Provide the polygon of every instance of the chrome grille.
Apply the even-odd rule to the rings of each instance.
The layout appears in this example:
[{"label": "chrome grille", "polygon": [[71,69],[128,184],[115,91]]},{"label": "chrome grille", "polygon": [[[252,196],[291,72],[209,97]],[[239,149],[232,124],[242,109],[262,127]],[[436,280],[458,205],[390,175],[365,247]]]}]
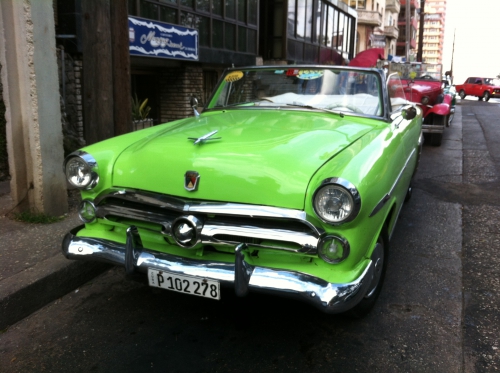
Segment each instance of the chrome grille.
[{"label": "chrome grille", "polygon": [[110,221],[144,222],[158,224],[159,232],[172,244],[172,225],[176,219],[185,216],[194,216],[202,222],[201,237],[201,243],[205,245],[216,244],[225,244],[234,246],[235,243],[245,243],[251,246],[315,254],[317,249],[318,240],[323,232],[305,219],[305,213],[299,210],[283,209],[274,207],[227,203],[187,200],[169,196],[141,191],[121,189],[108,191],[100,195],[95,201],[97,217]]}]

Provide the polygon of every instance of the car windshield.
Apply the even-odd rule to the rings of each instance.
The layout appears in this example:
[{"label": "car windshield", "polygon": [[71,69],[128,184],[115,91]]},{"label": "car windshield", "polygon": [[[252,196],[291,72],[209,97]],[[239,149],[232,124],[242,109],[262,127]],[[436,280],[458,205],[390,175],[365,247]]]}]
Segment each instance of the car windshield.
[{"label": "car windshield", "polygon": [[500,83],[498,79],[492,78],[485,78],[484,80],[484,84],[489,85],[498,85]]},{"label": "car windshield", "polygon": [[270,68],[252,68],[227,71],[207,109],[222,108],[282,108],[330,111],[337,113],[370,116],[383,116],[381,83],[381,76],[377,71],[371,70],[340,68],[319,68],[307,69],[298,67]]},{"label": "car windshield", "polygon": [[438,64],[414,63],[391,63],[389,67],[389,73],[398,73],[403,80],[416,80],[420,81],[424,80],[435,81],[442,81],[442,66]]}]

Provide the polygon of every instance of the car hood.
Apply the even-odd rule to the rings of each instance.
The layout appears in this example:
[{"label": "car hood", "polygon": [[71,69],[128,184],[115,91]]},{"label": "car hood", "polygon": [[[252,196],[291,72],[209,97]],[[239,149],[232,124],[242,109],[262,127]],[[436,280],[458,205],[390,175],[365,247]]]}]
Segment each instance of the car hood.
[{"label": "car hood", "polygon": [[[163,125],[153,134],[134,143],[119,155],[114,165],[113,182],[114,187],[125,187],[202,200],[210,200],[256,204],[303,209],[305,192],[312,175],[327,161],[373,128],[380,122],[369,119],[346,116],[342,118],[336,114],[290,110],[235,110],[203,113],[199,118],[190,118],[173,125]],[[197,191],[188,191],[185,187],[185,175],[187,171],[195,171],[200,175]],[[218,131],[211,137],[216,138],[196,145],[189,138],[198,138],[213,131]]]}]

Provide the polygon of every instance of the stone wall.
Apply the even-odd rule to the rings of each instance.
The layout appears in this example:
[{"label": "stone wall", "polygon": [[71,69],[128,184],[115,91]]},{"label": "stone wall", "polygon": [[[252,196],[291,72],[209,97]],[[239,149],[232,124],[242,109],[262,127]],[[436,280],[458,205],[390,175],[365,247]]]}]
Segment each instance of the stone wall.
[{"label": "stone wall", "polygon": [[[5,106],[3,99],[3,86],[0,78],[0,181],[4,181],[8,180],[9,176],[8,155],[7,151],[6,132]],[[0,73],[2,68],[0,64]]]},{"label": "stone wall", "polygon": [[206,103],[202,102],[203,92],[203,72],[201,67],[197,66],[186,66],[188,67],[170,68],[163,73],[161,77],[160,106],[160,123],[186,118],[193,115],[193,111],[190,105],[190,97],[194,96],[198,99],[200,108]]}]

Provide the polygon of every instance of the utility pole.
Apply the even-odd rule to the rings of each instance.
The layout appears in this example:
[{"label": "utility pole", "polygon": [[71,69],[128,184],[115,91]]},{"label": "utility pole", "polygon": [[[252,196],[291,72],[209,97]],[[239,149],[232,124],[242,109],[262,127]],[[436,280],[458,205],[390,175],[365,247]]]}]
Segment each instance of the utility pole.
[{"label": "utility pole", "polygon": [[424,13],[425,5],[425,0],[420,0],[420,7],[419,28],[419,39],[418,44],[417,61],[419,62],[423,62],[423,40],[424,32],[425,12]]},{"label": "utility pole", "polygon": [[83,92],[85,140],[88,145],[132,131],[130,80],[128,40],[127,0],[84,0],[82,4],[83,46]]},{"label": "utility pole", "polygon": [[414,1],[412,0],[406,0],[405,3],[405,9],[406,29],[406,33],[405,37],[406,41],[406,45],[405,54],[406,60],[408,63],[409,59],[410,49],[411,31],[410,27],[411,23],[411,1]]}]

